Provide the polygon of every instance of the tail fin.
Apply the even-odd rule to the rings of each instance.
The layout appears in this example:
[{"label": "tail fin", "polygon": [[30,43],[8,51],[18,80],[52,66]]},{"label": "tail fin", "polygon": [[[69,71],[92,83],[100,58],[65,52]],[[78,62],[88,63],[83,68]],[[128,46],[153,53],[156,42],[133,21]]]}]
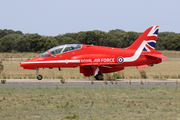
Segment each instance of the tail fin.
[{"label": "tail fin", "polygon": [[131,49],[136,50],[135,54],[132,57],[124,58],[124,61],[129,62],[136,60],[140,55],[143,51],[144,53],[144,54],[149,56],[163,59],[168,59],[168,58],[164,56],[159,52],[153,49],[155,49],[155,46],[158,34],[159,26],[153,26],[149,28],[144,32],[143,32],[137,40],[129,47],[126,49]]},{"label": "tail fin", "polygon": [[[149,28],[141,34],[135,42],[129,47],[128,48],[128,49],[132,49],[136,50],[138,49],[144,51],[150,51],[151,49],[155,49],[155,46],[158,34],[159,26],[153,26]],[[138,48],[141,47],[140,49]],[[142,44],[143,42],[143,46]]]}]

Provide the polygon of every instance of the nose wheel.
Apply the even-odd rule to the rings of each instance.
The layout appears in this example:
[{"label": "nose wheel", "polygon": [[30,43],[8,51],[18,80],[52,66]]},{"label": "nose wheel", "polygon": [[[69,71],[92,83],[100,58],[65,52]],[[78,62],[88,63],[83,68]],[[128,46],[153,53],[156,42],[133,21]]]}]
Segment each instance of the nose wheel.
[{"label": "nose wheel", "polygon": [[38,80],[42,80],[43,76],[42,78],[42,75],[38,75],[39,69],[38,67],[36,70],[36,75]]},{"label": "nose wheel", "polygon": [[42,75],[38,75],[37,78],[38,80],[42,80],[43,76],[42,78]]}]

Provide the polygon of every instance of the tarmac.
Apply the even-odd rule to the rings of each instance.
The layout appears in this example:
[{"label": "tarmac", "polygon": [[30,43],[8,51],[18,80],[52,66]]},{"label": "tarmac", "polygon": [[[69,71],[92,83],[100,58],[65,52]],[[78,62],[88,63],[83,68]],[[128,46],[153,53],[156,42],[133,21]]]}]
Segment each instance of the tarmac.
[{"label": "tarmac", "polygon": [[33,79],[6,79],[6,83],[4,84],[0,83],[0,88],[141,88],[152,88],[161,87],[176,88],[180,88],[180,79],[117,79],[116,81],[114,80],[107,80],[107,84],[106,85],[105,81],[100,81],[88,79],[67,79],[65,80],[65,84],[60,83],[60,79],[45,79],[41,80]]}]

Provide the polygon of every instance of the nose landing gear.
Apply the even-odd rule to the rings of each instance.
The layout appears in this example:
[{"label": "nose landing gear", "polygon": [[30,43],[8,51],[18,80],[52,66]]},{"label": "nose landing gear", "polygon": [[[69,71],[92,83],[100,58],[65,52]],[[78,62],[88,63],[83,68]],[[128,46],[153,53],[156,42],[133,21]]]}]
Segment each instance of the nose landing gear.
[{"label": "nose landing gear", "polygon": [[36,75],[38,80],[42,80],[43,76],[42,78],[42,75],[38,75],[39,69],[38,67],[36,70]]},{"label": "nose landing gear", "polygon": [[38,80],[42,80],[43,76],[42,78],[42,75],[38,75],[37,78]]}]

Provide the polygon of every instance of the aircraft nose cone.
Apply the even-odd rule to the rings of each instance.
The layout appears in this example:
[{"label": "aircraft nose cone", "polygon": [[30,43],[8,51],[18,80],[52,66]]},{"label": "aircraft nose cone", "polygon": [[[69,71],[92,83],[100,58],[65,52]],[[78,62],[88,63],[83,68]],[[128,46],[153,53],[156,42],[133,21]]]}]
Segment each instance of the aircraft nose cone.
[{"label": "aircraft nose cone", "polygon": [[25,62],[21,62],[20,65],[22,67],[26,66],[25,65]]},{"label": "aircraft nose cone", "polygon": [[23,67],[23,63],[20,63],[20,66]]}]

